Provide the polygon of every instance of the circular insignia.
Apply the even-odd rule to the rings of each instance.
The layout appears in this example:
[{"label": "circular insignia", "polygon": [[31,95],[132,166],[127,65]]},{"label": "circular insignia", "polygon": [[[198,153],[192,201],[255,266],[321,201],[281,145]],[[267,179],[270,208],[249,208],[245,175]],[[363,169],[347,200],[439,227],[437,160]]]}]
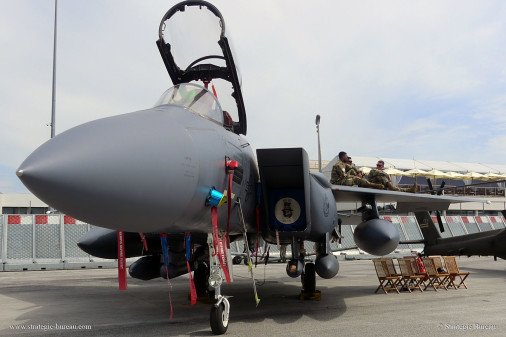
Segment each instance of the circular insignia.
[{"label": "circular insignia", "polygon": [[280,223],[287,224],[292,224],[296,222],[299,218],[301,213],[301,209],[299,203],[295,199],[288,197],[279,200],[276,204],[274,210],[274,214],[276,218]]}]

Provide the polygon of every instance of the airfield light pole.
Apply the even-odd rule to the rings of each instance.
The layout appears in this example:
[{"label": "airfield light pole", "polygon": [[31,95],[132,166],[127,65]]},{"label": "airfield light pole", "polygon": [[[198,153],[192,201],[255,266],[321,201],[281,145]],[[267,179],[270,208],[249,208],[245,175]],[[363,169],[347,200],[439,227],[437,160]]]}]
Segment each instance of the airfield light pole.
[{"label": "airfield light pole", "polygon": [[[55,0],[55,7],[54,28],[53,61],[52,87],[52,98],[51,121],[51,138],[54,138],[55,134],[55,90],[56,68],[56,57],[57,35],[57,0]],[[54,207],[49,206],[46,214],[53,214],[55,211]]]},{"label": "airfield light pole", "polygon": [[54,38],[53,59],[53,66],[52,87],[52,102],[51,123],[51,137],[52,139],[55,135],[55,89],[56,67],[56,57],[57,35],[57,0],[55,0],[55,8],[54,29]]},{"label": "airfield light pole", "polygon": [[321,159],[321,155],[320,136],[320,132],[319,128],[320,122],[320,115],[316,115],[316,119],[315,122],[317,131],[318,141],[318,167],[320,174],[322,171]]}]

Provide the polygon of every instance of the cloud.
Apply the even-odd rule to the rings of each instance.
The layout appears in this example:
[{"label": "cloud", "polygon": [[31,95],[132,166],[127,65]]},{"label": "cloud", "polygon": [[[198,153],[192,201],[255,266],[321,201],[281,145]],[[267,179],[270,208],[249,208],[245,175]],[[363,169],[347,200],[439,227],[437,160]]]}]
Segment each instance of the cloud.
[{"label": "cloud", "polygon": [[501,132],[506,131],[506,94],[500,94],[496,96],[491,98],[490,102],[486,102],[481,108],[479,112],[473,115],[473,119],[474,118],[483,122],[491,129],[495,131],[496,130]]},{"label": "cloud", "polygon": [[[475,160],[499,164],[506,163],[506,156],[492,156],[501,152],[501,133],[506,127],[505,115],[506,33],[506,4],[501,1],[412,1],[352,2],[316,1],[309,4],[301,1],[233,1],[217,0],[212,3],[222,12],[233,43],[243,79],[243,91],[248,117],[248,140],[255,147],[303,146],[313,159],[317,157],[317,141],[314,122],[316,114],[321,114],[322,156],[329,160],[342,149],[356,155],[443,160],[449,157],[457,161]],[[59,1],[56,110],[57,134],[76,125],[95,119],[150,107],[171,83],[155,44],[160,19],[174,2],[158,1],[142,2],[110,0],[106,2]],[[15,169],[26,156],[49,137],[51,101],[53,2],[11,1],[0,4],[0,41],[4,51],[0,56],[0,72],[7,81],[0,81],[0,138],[1,165]]]},{"label": "cloud", "polygon": [[503,159],[506,155],[506,135],[497,135],[489,140],[484,148],[486,152],[485,156],[488,157],[494,157],[498,158],[499,157],[503,157]]}]

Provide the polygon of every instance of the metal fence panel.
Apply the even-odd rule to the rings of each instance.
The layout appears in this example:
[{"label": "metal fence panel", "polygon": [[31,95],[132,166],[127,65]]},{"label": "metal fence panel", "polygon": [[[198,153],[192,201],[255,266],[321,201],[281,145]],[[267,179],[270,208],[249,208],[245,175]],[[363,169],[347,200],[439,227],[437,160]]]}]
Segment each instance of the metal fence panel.
[{"label": "metal fence panel", "polygon": [[465,217],[461,217],[461,219],[466,229],[468,234],[476,233],[480,232],[480,230],[477,225],[474,217],[470,216],[463,216]]},{"label": "metal fence panel", "polygon": [[90,256],[79,248],[76,244],[82,235],[89,231],[89,225],[81,222],[69,217],[65,216],[61,218],[63,218],[64,233],[64,243],[65,253],[64,260],[78,260],[80,261],[85,260],[89,260]]},{"label": "metal fence panel", "polygon": [[329,244],[331,251],[335,251],[339,248],[339,244],[337,239],[335,242],[330,242]]},{"label": "metal fence panel", "polygon": [[351,248],[356,247],[356,244],[354,240],[353,233],[353,229],[351,225],[342,225],[341,228],[341,233],[343,237],[341,241],[341,244],[342,248]]},{"label": "metal fence panel", "polygon": [[492,225],[494,229],[504,229],[505,227],[505,226],[502,219],[504,218],[501,216],[490,216],[489,218]]},{"label": "metal fence panel", "polygon": [[[315,254],[315,243],[310,241],[304,241],[304,249],[305,249],[307,254]],[[277,248],[276,249],[277,251]]]},{"label": "metal fence panel", "polygon": [[35,215],[35,258],[37,262],[44,260],[61,260],[60,232],[60,217],[53,215],[49,216],[45,215]]},{"label": "metal fence panel", "polygon": [[[269,244],[269,253],[279,253],[279,250],[277,244]],[[265,241],[263,244],[263,247],[265,247]]]},{"label": "metal fence panel", "polygon": [[449,228],[454,236],[458,236],[466,234],[461,218],[462,217],[456,216],[445,216]]},{"label": "metal fence panel", "polygon": [[485,216],[477,216],[475,217],[476,223],[482,232],[492,230],[492,225],[491,227],[490,220]]},{"label": "metal fence panel", "polygon": [[6,255],[6,251],[4,251],[5,243],[4,232],[5,234],[4,227],[4,216],[0,216],[0,260],[2,264],[5,262]]},{"label": "metal fence panel", "polygon": [[[408,216],[407,218],[408,222],[402,222],[401,220],[401,224],[404,228],[408,236],[408,239],[413,240],[418,240],[423,239],[423,237],[421,233],[421,230],[419,226],[415,216]],[[411,244],[412,249],[423,249],[424,245],[420,243],[416,244]],[[409,230],[407,229],[410,228]]]},{"label": "metal fence panel", "polygon": [[231,249],[233,246],[232,252],[241,253],[245,252],[244,251],[244,240],[239,240],[241,241],[237,241],[232,244],[231,245]]},{"label": "metal fence panel", "polygon": [[[406,232],[408,241],[409,240],[422,240],[423,238],[418,224],[415,217],[409,216],[400,216],[400,221]],[[411,244],[412,248],[423,248],[423,244]]]},{"label": "metal fence panel", "polygon": [[[0,215],[0,257],[4,265],[18,265],[38,263],[50,263],[67,261],[88,264],[99,261],[113,261],[95,258],[91,259],[89,255],[79,249],[77,243],[80,237],[93,227],[68,216],[60,215]],[[495,229],[502,229],[506,227],[505,222],[502,216],[482,216],[472,217],[447,216],[442,218],[445,231],[441,237],[456,236]],[[391,221],[399,231],[400,240],[419,240],[424,239],[414,216],[383,216],[385,220]],[[341,248],[352,248],[356,247],[353,236],[354,226],[342,225],[342,238]],[[404,249],[423,248],[423,244],[403,244],[397,248]],[[232,244],[232,250],[242,253],[245,244],[241,241],[236,244]],[[307,241],[304,246],[308,254],[314,252],[314,243]],[[271,256],[277,256],[279,251],[274,243],[270,247]],[[333,250],[340,248],[337,242],[329,244]],[[290,256],[291,248],[288,244],[286,255]],[[261,254],[264,246],[263,242],[261,247]],[[433,220],[437,223],[437,219],[433,216]]]},{"label": "metal fence panel", "polygon": [[28,259],[33,263],[33,224],[31,215],[7,215],[7,251],[6,262],[12,263],[12,260],[23,260],[25,263]]}]

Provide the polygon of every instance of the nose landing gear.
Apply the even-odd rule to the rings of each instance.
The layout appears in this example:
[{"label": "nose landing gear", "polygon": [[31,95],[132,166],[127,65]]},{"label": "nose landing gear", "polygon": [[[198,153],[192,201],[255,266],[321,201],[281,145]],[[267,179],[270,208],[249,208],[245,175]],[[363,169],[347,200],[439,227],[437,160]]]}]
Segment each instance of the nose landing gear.
[{"label": "nose landing gear", "polygon": [[212,331],[215,335],[223,334],[227,331],[229,319],[230,306],[229,302],[225,296],[219,295],[217,301],[211,309],[210,318],[210,323]]}]

